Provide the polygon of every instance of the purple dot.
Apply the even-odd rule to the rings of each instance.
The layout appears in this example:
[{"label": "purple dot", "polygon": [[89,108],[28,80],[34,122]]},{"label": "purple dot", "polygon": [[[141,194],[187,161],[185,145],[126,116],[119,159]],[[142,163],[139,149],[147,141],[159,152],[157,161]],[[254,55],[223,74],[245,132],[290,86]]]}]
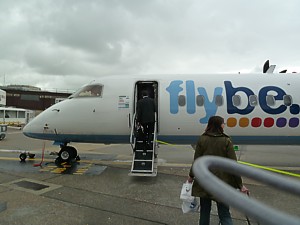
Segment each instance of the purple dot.
[{"label": "purple dot", "polygon": [[299,125],[299,119],[297,118],[291,118],[289,121],[289,126],[293,128],[300,126]]},{"label": "purple dot", "polygon": [[285,127],[287,123],[287,119],[285,118],[278,118],[276,122],[276,126],[279,127]]}]

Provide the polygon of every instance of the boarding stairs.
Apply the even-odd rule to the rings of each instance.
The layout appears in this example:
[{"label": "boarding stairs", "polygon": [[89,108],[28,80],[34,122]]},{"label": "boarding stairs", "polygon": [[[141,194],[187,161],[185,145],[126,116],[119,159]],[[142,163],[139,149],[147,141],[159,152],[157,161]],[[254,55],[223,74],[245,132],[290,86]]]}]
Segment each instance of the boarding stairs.
[{"label": "boarding stairs", "polygon": [[134,135],[134,132],[132,132],[131,141],[132,141],[133,155],[131,170],[129,174],[129,176],[144,176],[155,177],[157,174],[157,149],[156,140],[157,136],[156,127],[156,122],[155,125],[154,132],[152,135],[153,139],[148,143],[145,144],[144,139],[146,137],[141,137],[138,135]]}]

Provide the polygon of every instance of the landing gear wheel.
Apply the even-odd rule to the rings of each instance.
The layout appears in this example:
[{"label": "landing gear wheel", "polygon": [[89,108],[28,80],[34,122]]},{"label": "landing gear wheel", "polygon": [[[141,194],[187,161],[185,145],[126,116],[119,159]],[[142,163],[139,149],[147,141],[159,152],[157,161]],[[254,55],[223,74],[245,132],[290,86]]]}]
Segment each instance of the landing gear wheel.
[{"label": "landing gear wheel", "polygon": [[20,157],[21,162],[25,162],[25,161],[27,157],[26,153],[22,153],[19,155],[19,159]]},{"label": "landing gear wheel", "polygon": [[77,156],[77,151],[74,147],[70,146],[63,146],[58,154],[59,158],[61,158],[62,161],[66,162],[70,162],[76,158]]}]

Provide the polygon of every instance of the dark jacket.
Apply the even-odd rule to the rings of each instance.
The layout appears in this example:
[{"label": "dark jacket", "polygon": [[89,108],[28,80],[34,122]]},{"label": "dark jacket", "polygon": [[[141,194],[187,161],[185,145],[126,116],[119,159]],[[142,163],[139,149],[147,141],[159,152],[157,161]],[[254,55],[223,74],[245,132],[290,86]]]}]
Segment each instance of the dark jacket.
[{"label": "dark jacket", "polygon": [[[233,147],[233,145],[230,139],[226,134],[216,133],[205,133],[200,136],[199,140],[198,140],[194,156],[194,161],[199,157],[203,156],[208,155],[218,156],[228,158],[236,161],[237,159]],[[242,186],[242,181],[241,177],[229,174],[224,172],[219,169],[211,171],[213,174],[226,183],[232,186],[232,187],[240,189]],[[192,195],[198,197],[204,197],[213,199],[213,196],[201,187],[195,179],[194,181],[192,191]],[[195,178],[191,167],[189,176]]]},{"label": "dark jacket", "polygon": [[144,123],[148,123],[155,122],[155,116],[156,108],[155,103],[153,99],[148,97],[144,97],[137,102],[137,122]]}]

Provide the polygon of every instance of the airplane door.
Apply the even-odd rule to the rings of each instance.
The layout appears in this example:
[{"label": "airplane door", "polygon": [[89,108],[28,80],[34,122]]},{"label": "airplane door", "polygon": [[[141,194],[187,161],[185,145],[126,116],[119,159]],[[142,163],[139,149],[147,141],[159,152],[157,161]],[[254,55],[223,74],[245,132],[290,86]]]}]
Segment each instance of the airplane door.
[{"label": "airplane door", "polygon": [[157,133],[159,130],[159,126],[158,105],[158,82],[156,81],[137,81],[135,87],[134,100],[134,104],[133,111],[134,109],[133,115],[137,114],[136,113],[136,111],[137,101],[142,98],[142,91],[145,90],[148,92],[149,96],[149,97],[154,99],[156,105],[157,119],[156,118],[157,124]]}]

